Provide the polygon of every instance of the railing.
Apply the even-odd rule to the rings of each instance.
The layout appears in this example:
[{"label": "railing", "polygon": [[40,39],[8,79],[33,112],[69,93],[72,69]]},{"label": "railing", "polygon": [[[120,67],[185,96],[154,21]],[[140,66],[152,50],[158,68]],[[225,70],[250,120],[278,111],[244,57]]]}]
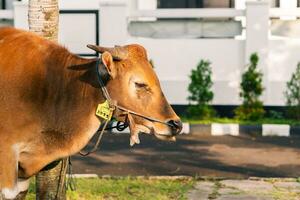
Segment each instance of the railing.
[{"label": "railing", "polygon": [[135,10],[131,12],[129,18],[145,18],[149,17],[162,18],[169,18],[167,19],[176,18],[231,18],[236,17],[245,16],[245,10],[228,8],[202,8],[200,9],[167,9],[145,10]]}]

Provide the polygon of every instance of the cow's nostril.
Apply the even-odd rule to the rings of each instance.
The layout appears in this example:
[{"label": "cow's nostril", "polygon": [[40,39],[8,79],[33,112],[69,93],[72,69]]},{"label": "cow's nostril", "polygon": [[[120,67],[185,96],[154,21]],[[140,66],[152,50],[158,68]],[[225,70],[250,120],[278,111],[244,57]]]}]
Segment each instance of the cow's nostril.
[{"label": "cow's nostril", "polygon": [[168,123],[171,125],[173,130],[175,131],[174,134],[179,134],[181,132],[182,128],[182,126],[183,126],[181,121],[179,120],[170,120]]}]

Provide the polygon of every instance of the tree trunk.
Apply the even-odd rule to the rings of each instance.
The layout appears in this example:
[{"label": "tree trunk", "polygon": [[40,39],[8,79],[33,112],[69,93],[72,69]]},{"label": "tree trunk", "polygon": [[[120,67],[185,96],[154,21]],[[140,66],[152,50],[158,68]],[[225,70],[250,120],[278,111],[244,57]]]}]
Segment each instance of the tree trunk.
[{"label": "tree trunk", "polygon": [[58,164],[54,162],[54,165],[57,164],[55,167],[48,170],[41,171],[36,177],[36,199],[39,200],[65,200],[66,198],[66,192],[65,181],[67,169],[68,161],[68,159],[65,159],[61,161],[58,161]]},{"label": "tree trunk", "polygon": [[[26,196],[28,191],[24,191],[24,192],[19,193],[15,199],[13,200],[25,200]],[[0,199],[1,200],[1,197]]]},{"label": "tree trunk", "polygon": [[[30,31],[34,32],[47,39],[57,42],[58,38],[58,29],[59,15],[58,0],[29,0],[28,17],[29,27]],[[36,200],[66,200],[66,195],[65,178],[67,169],[68,159],[64,159],[63,161],[59,161],[56,166],[52,163],[46,168],[50,168],[50,165],[54,165],[54,168],[48,169],[40,172],[36,177]]]},{"label": "tree trunk", "polygon": [[59,15],[58,0],[29,0],[29,8],[28,12],[29,26],[30,31],[34,32],[48,39],[53,41],[57,41],[58,39],[58,27]]}]

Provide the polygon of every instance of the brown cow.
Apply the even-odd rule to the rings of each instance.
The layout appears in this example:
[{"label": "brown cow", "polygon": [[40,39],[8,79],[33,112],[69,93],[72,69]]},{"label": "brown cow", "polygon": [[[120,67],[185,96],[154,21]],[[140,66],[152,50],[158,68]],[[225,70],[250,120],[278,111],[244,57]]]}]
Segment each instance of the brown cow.
[{"label": "brown cow", "polygon": [[[48,164],[53,161],[76,153],[86,145],[98,128],[100,122],[95,113],[97,105],[105,100],[99,86],[96,74],[97,59],[85,59],[77,56],[55,43],[46,40],[32,33],[11,28],[0,28],[0,35],[0,178],[0,190],[5,198],[13,200],[20,191],[26,191],[28,187],[28,179]],[[129,45],[124,47],[104,48],[96,46],[90,46],[102,54],[100,69],[102,78],[113,101],[121,106],[146,116],[150,116],[162,121],[169,122],[172,126],[147,120],[130,114],[130,126],[133,143],[139,143],[137,133],[142,132],[153,134],[162,139],[173,140],[175,135],[180,132],[182,125],[178,117],[168,103],[161,90],[159,82],[148,60],[145,49],[138,45]],[[123,120],[121,111],[113,113],[116,120]]]}]

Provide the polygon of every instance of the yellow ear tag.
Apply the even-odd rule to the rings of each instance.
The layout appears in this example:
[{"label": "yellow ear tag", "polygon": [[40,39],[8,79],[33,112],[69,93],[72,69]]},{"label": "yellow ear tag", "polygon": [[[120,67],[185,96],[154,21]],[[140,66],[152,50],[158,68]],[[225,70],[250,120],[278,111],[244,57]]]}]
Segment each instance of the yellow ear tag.
[{"label": "yellow ear tag", "polygon": [[112,110],[111,110],[108,102],[107,99],[104,103],[98,104],[96,112],[96,116],[100,117],[106,120],[110,120],[112,116]]}]

